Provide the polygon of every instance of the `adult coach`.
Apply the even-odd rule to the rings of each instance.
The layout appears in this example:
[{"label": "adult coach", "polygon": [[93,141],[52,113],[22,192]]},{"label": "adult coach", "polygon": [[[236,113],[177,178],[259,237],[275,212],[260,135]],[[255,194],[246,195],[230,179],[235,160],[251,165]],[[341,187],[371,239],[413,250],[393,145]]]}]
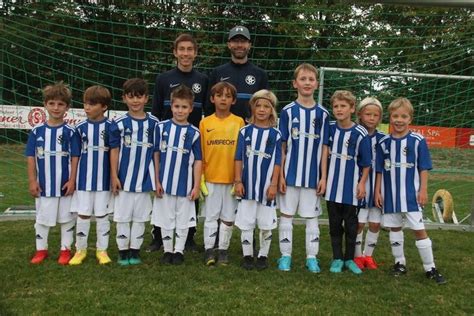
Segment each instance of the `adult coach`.
[{"label": "adult coach", "polygon": [[[268,77],[265,71],[251,63],[248,59],[248,54],[251,47],[251,39],[249,31],[245,26],[235,26],[230,30],[227,43],[227,46],[231,54],[231,61],[215,68],[211,73],[209,83],[209,88],[220,81],[225,81],[229,82],[235,86],[237,91],[237,103],[230,108],[232,113],[241,117],[245,120],[250,117],[250,111],[248,102],[253,94],[262,89],[269,89]],[[208,97],[205,110],[207,115],[212,114],[215,110]]]},{"label": "adult coach", "polygon": [[[203,114],[203,107],[205,102],[208,85],[208,77],[194,69],[194,61],[197,56],[198,49],[196,41],[192,35],[184,33],[179,35],[175,40],[173,44],[173,53],[176,59],[176,68],[157,75],[153,92],[152,113],[161,120],[172,119],[170,96],[173,89],[183,84],[191,88],[195,96],[193,106],[193,110],[188,119],[190,123],[199,128],[199,124]],[[162,245],[161,235],[161,231],[159,227],[153,225],[152,232],[153,239],[147,251],[155,251],[160,249]],[[189,231],[186,243],[186,249],[191,250],[197,249],[194,239],[196,228],[192,226]],[[196,213],[198,210],[198,202],[196,202]]]}]

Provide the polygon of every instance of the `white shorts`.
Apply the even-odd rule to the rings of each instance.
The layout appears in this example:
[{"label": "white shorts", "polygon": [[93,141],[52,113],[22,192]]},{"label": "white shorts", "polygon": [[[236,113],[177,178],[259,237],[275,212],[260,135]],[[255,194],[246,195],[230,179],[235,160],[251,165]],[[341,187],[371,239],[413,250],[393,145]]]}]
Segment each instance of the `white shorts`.
[{"label": "white shorts", "polygon": [[71,206],[71,196],[64,196],[62,197],[41,197],[35,198],[36,214],[36,223],[38,223],[50,227],[54,227],[58,223],[67,223],[75,219],[74,214],[70,212]]},{"label": "white shorts", "polygon": [[112,213],[113,209],[112,210],[113,205],[111,205],[112,195],[110,191],[84,191],[75,191],[71,203],[71,212],[79,214],[77,215],[90,216],[94,215],[98,217],[102,217],[108,214]]},{"label": "white shorts", "polygon": [[406,219],[406,223],[409,228],[413,230],[421,230],[425,229],[422,212],[417,211],[413,212],[391,213],[383,214],[383,222],[384,226],[389,228],[396,227],[403,227],[403,217],[407,218]]},{"label": "white shorts", "polygon": [[154,197],[153,210],[151,220],[151,224],[168,230],[179,229],[184,229],[196,226],[195,202],[188,199],[188,197],[175,196],[166,194],[161,198]]},{"label": "white shorts", "polygon": [[114,216],[113,220],[116,222],[121,222],[125,223],[132,222],[146,222],[150,220],[150,215],[152,211],[152,202],[151,197],[149,192],[132,192],[120,191],[119,194],[114,197]]},{"label": "white shorts", "polygon": [[286,215],[294,216],[297,211],[300,216],[304,218],[313,218],[319,216],[322,212],[320,200],[320,196],[316,196],[316,190],[312,188],[305,188],[301,187],[287,186],[286,194],[279,194],[278,197],[280,212]]},{"label": "white shorts", "polygon": [[371,207],[373,208],[360,208],[358,216],[358,222],[361,223],[368,223],[366,222],[375,223],[381,223],[382,213],[380,209],[376,207]]},{"label": "white shorts", "polygon": [[204,202],[203,205],[204,214],[206,221],[216,221],[219,219],[229,222],[234,222],[236,214],[237,208],[237,201],[231,193],[233,185],[231,184],[220,184],[205,182],[209,193]]},{"label": "white shorts", "polygon": [[238,204],[237,213],[235,221],[235,225],[242,230],[247,230],[254,229],[257,223],[258,228],[262,230],[271,230],[277,228],[277,222],[276,207],[272,207],[266,206],[254,200],[250,200],[242,199]]}]

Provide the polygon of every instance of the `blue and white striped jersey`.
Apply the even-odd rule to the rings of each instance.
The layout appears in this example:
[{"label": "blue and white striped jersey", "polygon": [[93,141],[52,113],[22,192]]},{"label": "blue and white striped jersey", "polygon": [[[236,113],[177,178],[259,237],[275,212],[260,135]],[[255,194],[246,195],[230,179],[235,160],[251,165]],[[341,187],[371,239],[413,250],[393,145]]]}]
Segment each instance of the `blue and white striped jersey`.
[{"label": "blue and white striped jersey", "polygon": [[376,172],[382,174],[382,194],[384,202],[383,209],[384,213],[394,213],[403,212],[422,211],[421,207],[417,202],[417,197],[420,186],[420,171],[433,169],[430,155],[426,141],[423,136],[417,133],[409,132],[404,138],[395,138],[390,135],[383,137],[379,142],[377,148]]},{"label": "blue and white striped jersey", "polygon": [[267,206],[275,206],[275,200],[271,201],[267,201],[267,197],[266,192],[270,185],[273,172],[275,165],[281,165],[281,135],[278,129],[274,128],[260,128],[254,125],[248,125],[240,129],[238,137],[238,141],[235,160],[242,161],[243,168],[242,173],[242,181],[245,191],[244,199],[255,200]]},{"label": "blue and white striped jersey", "polygon": [[193,179],[193,168],[194,162],[202,160],[200,137],[200,133],[198,129],[191,124],[185,125],[179,125],[175,123],[171,119],[161,122],[156,126],[155,139],[155,151],[159,152],[160,161],[159,178],[165,193],[172,195],[185,197],[191,194],[193,186],[193,181],[200,181],[200,179]]},{"label": "blue and white striped jersey", "polygon": [[65,123],[59,126],[51,127],[46,124],[48,123],[43,123],[32,129],[28,138],[25,154],[29,157],[35,157],[36,163],[37,177],[41,190],[40,196],[45,197],[59,197],[64,195],[62,188],[70,178],[71,158],[76,157],[80,155],[80,146],[79,139],[73,127],[69,126]]},{"label": "blue and white striped jersey", "polygon": [[143,119],[136,119],[131,117],[128,113],[113,121],[110,128],[110,138],[109,142],[111,148],[120,148],[119,155],[119,162],[118,175],[124,191],[131,192],[147,192],[155,190],[155,178],[153,158],[154,146],[154,137],[155,127],[159,122],[157,118],[149,114]]},{"label": "blue and white striped jersey", "polygon": [[374,200],[375,179],[376,175],[376,158],[377,144],[381,138],[387,135],[377,130],[373,134],[368,136],[370,140],[371,144],[372,154],[372,160],[371,167],[369,172],[369,176],[366,183],[366,201],[365,208],[371,208],[375,207]]},{"label": "blue and white striped jersey", "polygon": [[347,129],[343,129],[337,126],[337,124],[334,120],[329,127],[330,132],[329,141],[329,166],[327,178],[326,200],[338,203],[357,206],[364,206],[365,200],[357,200],[356,193],[358,183],[360,179],[362,168],[371,166],[371,155],[370,140],[366,130],[363,126],[356,124]]},{"label": "blue and white striped jersey", "polygon": [[283,108],[280,115],[279,127],[282,137],[282,142],[287,142],[286,157],[284,168],[287,186],[292,186],[310,188],[316,188],[320,179],[320,167],[322,148],[323,145],[328,145],[329,133],[329,113],[324,107],[317,105],[311,108],[306,108],[294,101]]},{"label": "blue and white striped jersey", "polygon": [[111,123],[107,118],[98,122],[94,122],[87,120],[80,123],[76,126],[76,132],[81,141],[81,154],[78,165],[77,182],[76,189],[83,191],[110,191],[110,169],[109,146],[109,135]]}]

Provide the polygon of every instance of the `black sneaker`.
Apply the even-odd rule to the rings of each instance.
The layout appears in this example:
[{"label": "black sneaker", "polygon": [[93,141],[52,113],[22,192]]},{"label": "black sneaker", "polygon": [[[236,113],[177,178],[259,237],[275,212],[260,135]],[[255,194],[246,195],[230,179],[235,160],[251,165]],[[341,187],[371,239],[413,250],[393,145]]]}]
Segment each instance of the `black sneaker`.
[{"label": "black sneaker", "polygon": [[214,249],[210,248],[212,249],[206,249],[205,252],[205,257],[204,259],[205,265],[210,266],[214,266],[216,262],[215,258]]},{"label": "black sneaker", "polygon": [[217,262],[221,265],[228,265],[229,263],[228,253],[227,250],[219,249],[218,251],[218,255]]},{"label": "black sneaker", "polygon": [[407,273],[407,269],[405,265],[401,264],[398,262],[393,266],[391,271],[392,275],[396,276],[405,275]]},{"label": "black sneaker", "polygon": [[160,261],[161,264],[171,264],[172,262],[173,257],[173,253],[169,252],[165,252],[161,258]]},{"label": "black sneaker", "polygon": [[435,280],[438,285],[441,285],[446,283],[447,282],[443,276],[441,275],[437,269],[433,267],[431,270],[426,272],[426,276],[428,279],[432,279]]},{"label": "black sneaker", "polygon": [[130,253],[129,262],[130,265],[135,265],[143,263],[140,257],[140,253],[139,255],[140,250],[138,249],[130,249]]},{"label": "black sneaker", "polygon": [[160,250],[162,246],[162,242],[161,239],[159,240],[152,240],[152,241],[148,247],[147,246],[146,252],[155,252]]},{"label": "black sneaker", "polygon": [[258,270],[263,270],[268,268],[268,262],[267,257],[263,256],[261,256],[257,258],[255,266],[257,269]]},{"label": "black sneaker", "polygon": [[252,270],[254,267],[254,258],[251,256],[244,256],[243,258],[242,267],[247,270]]},{"label": "black sneaker", "polygon": [[199,252],[199,248],[194,239],[187,239],[185,245],[185,250],[189,252]]},{"label": "black sneaker", "polygon": [[184,255],[181,253],[179,252],[175,252],[172,257],[172,262],[170,262],[174,265],[182,265],[184,262]]}]

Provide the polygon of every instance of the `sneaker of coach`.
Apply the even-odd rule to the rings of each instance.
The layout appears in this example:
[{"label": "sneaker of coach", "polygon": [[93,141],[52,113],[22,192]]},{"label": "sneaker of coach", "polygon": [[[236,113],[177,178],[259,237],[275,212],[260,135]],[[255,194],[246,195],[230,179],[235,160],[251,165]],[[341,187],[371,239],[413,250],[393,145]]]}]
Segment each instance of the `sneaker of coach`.
[{"label": "sneaker of coach", "polygon": [[78,250],[77,250],[72,258],[69,262],[69,265],[81,265],[87,256],[87,249],[80,249]]}]

